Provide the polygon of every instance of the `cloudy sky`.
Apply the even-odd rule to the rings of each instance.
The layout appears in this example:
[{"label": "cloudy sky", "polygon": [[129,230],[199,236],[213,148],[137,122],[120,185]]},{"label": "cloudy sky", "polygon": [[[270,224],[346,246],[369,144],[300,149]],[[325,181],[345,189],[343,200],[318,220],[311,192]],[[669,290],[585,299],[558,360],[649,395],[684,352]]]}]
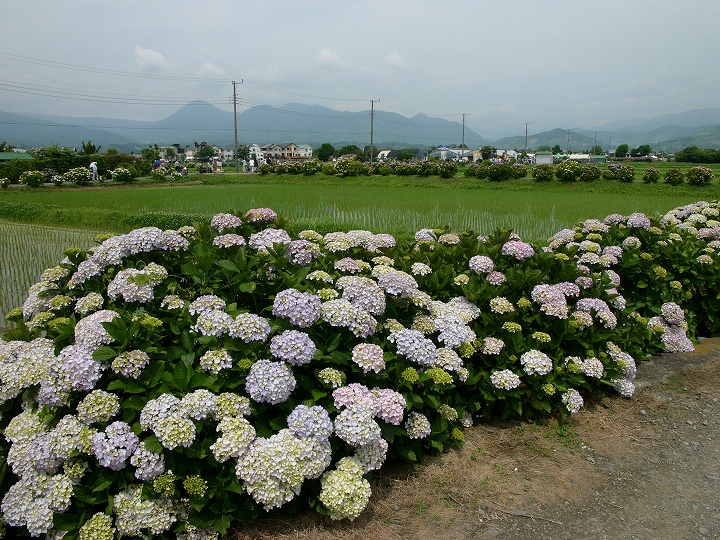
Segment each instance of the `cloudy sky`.
[{"label": "cloudy sky", "polygon": [[625,118],[644,118],[719,105],[720,70],[718,69],[720,4],[717,0],[507,0],[500,2],[457,0],[453,2],[389,0],[332,0],[253,2],[230,0],[176,1],[0,0],[0,110],[8,112],[37,112],[63,115],[156,120],[168,116],[190,100],[204,100],[231,111],[232,80],[245,81],[237,88],[242,110],[256,105],[317,104],[338,110],[367,111],[373,98],[378,109],[410,116],[420,113],[460,121],[465,112],[467,126],[491,138],[524,133],[526,121],[531,133],[554,128],[594,127]]}]

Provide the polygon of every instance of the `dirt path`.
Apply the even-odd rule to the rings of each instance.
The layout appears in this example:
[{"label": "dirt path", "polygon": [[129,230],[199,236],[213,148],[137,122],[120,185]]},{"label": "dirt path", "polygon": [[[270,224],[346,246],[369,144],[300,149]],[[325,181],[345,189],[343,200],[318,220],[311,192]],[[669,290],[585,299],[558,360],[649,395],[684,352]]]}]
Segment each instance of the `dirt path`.
[{"label": "dirt path", "polygon": [[567,426],[553,421],[531,424],[482,425],[468,431],[464,448],[424,462],[416,467],[396,468],[375,481],[371,506],[355,523],[335,523],[311,513],[282,520],[265,520],[243,528],[230,538],[294,538],[324,540],[339,538],[374,540],[416,538],[525,540],[533,538],[556,539],[720,539],[720,338],[705,339],[693,354],[663,355],[639,365],[637,394],[632,400],[610,397],[592,403]]}]

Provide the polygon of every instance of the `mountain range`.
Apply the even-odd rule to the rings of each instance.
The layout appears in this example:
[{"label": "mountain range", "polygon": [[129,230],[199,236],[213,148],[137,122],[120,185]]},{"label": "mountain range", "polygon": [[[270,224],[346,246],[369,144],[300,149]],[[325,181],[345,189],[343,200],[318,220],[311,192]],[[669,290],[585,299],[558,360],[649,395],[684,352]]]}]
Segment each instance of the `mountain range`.
[{"label": "mountain range", "polygon": [[[188,146],[203,141],[223,147],[231,147],[234,140],[234,120],[232,112],[222,110],[206,102],[196,101],[187,104],[166,118],[158,121],[142,121],[93,117],[71,117],[33,113],[16,113],[0,112],[0,140],[18,147],[29,148],[56,144],[62,147],[78,147],[88,140],[105,149],[112,147],[122,152],[135,151],[153,144]],[[673,152],[692,145],[702,148],[720,148],[720,108],[708,108],[649,118],[635,118],[588,128],[556,129],[528,135],[527,148],[558,145],[563,149],[585,152],[597,144],[607,150],[623,143],[633,147],[648,143],[655,151]],[[289,103],[281,107],[255,106],[237,114],[239,144],[289,143],[308,144],[316,147],[325,142],[338,146],[346,144],[369,145],[371,132],[370,111],[352,112],[334,110],[318,105]],[[440,145],[458,146],[462,141],[463,127],[461,123],[419,114],[411,117],[384,111],[373,111],[373,145],[380,147],[432,147]],[[525,134],[492,141],[466,126],[464,130],[464,143],[472,149],[487,145],[508,149],[524,149],[526,144]]]}]

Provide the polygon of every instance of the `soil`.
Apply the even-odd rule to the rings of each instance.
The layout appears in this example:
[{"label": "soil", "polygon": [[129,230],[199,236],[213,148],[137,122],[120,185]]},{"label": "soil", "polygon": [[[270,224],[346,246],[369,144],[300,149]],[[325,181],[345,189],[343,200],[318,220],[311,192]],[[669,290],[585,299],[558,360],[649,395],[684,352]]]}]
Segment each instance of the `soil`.
[{"label": "soil", "polygon": [[720,539],[720,337],[702,340],[693,353],[661,355],[639,365],[636,381],[638,389],[634,398],[607,397],[587,403],[585,410],[563,425],[552,419],[536,423],[483,424],[466,431],[464,449],[449,452],[415,466],[391,467],[373,482],[373,498],[365,513],[353,522],[334,522],[313,512],[283,519],[276,517],[247,524],[227,536],[236,540],[293,538],[311,540],[348,539],[381,540],[416,538],[525,540],[531,538],[558,539]]}]

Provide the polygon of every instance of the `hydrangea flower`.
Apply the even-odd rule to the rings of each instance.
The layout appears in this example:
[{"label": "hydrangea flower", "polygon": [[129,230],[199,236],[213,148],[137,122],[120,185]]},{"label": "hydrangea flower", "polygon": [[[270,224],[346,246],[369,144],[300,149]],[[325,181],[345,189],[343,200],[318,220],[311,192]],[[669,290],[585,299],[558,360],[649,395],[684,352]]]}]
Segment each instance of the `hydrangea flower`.
[{"label": "hydrangea flower", "polygon": [[292,324],[301,328],[306,328],[311,326],[320,318],[322,311],[322,303],[319,297],[309,293],[301,292],[295,289],[286,289],[277,294],[273,303],[272,313],[279,317],[288,319]]},{"label": "hydrangea flower", "polygon": [[538,375],[545,375],[551,372],[553,368],[553,361],[544,353],[533,349],[522,354],[520,358],[521,363],[525,372],[529,375],[537,374]]},{"label": "hydrangea flower", "polygon": [[381,347],[374,344],[362,343],[355,346],[352,351],[352,360],[366,373],[372,370],[377,374],[385,368],[385,364],[383,351]]},{"label": "hydrangea flower", "polygon": [[408,416],[405,425],[407,436],[412,439],[423,439],[431,434],[431,426],[429,421],[425,415],[417,412],[411,412]]},{"label": "hydrangea flower", "polygon": [[490,380],[494,387],[505,390],[511,390],[518,387],[521,382],[520,377],[510,370],[508,369],[491,372]]},{"label": "hydrangea flower", "polygon": [[296,380],[291,370],[285,362],[275,362],[265,359],[261,359],[253,364],[247,377],[245,387],[248,394],[253,401],[274,404],[281,403],[287,400],[294,389],[296,385]]},{"label": "hydrangea flower", "polygon": [[316,346],[310,337],[306,333],[295,330],[287,330],[272,338],[270,344],[270,350],[274,357],[287,362],[293,365],[299,366],[311,362],[316,352]]},{"label": "hydrangea flower", "polygon": [[326,472],[321,479],[321,491],[318,498],[329,511],[333,520],[345,519],[354,520],[366,507],[371,494],[370,483],[362,477],[364,471],[362,463],[356,458],[345,457],[338,462],[335,470]]}]

